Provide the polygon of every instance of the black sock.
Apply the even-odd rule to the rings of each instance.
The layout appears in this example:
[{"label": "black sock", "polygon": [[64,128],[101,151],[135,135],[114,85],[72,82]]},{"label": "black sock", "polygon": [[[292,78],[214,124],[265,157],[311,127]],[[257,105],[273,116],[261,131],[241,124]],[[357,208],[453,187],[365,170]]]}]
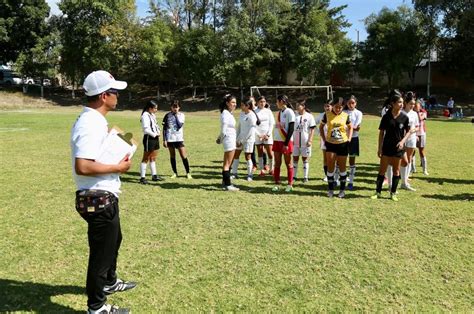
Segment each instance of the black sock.
[{"label": "black sock", "polygon": [[174,158],[170,158],[171,168],[172,166],[173,173],[177,174],[176,159]]},{"label": "black sock", "polygon": [[323,167],[325,175],[327,176],[327,173],[328,167],[326,166]]},{"label": "black sock", "polygon": [[401,178],[400,174],[399,176],[392,175],[392,180],[391,193],[394,194],[396,193],[399,181]]},{"label": "black sock", "polygon": [[231,184],[230,171],[228,170],[224,170],[226,171],[222,171],[223,177],[223,181],[225,186],[230,186]]},{"label": "black sock", "polygon": [[340,176],[339,183],[340,181],[340,190],[343,191],[345,190],[346,185],[346,181],[347,175],[343,175],[345,176]]},{"label": "black sock", "polygon": [[256,162],[255,150],[255,148],[251,155],[251,158],[253,165],[258,165],[257,160]]},{"label": "black sock", "polygon": [[327,176],[328,182],[328,187],[330,191],[333,191],[334,189],[334,176]]},{"label": "black sock", "polygon": [[380,173],[377,177],[376,184],[376,191],[377,193],[381,193],[383,184],[385,177],[384,175],[380,175]]},{"label": "black sock", "polygon": [[189,173],[190,172],[188,159],[187,158],[183,158],[182,161],[185,168],[186,173]]},{"label": "black sock", "polygon": [[266,165],[267,165],[267,157],[266,153],[263,153],[263,164]]}]

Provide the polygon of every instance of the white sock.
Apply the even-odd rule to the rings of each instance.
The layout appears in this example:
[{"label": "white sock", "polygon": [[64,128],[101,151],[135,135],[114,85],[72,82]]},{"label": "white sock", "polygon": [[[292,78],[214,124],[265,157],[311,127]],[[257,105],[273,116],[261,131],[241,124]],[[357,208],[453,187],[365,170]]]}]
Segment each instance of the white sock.
[{"label": "white sock", "polygon": [[270,169],[272,172],[274,169],[274,165],[273,158],[268,158]]},{"label": "white sock", "polygon": [[407,169],[408,167],[401,166],[400,169],[400,173],[402,185],[408,185],[407,182],[408,182],[407,179]]},{"label": "white sock", "polygon": [[392,184],[393,170],[392,166],[389,165],[387,168],[386,172],[387,182],[388,180],[388,185],[391,186]]},{"label": "white sock", "polygon": [[340,177],[339,168],[336,164],[336,166],[334,174],[334,180],[335,182],[339,181],[339,175]]},{"label": "white sock", "polygon": [[156,163],[157,162],[153,161],[151,163],[150,161],[150,166],[152,175],[156,175],[157,174],[156,167]]},{"label": "white sock", "polygon": [[308,160],[304,161],[303,160],[303,164],[304,178],[306,178],[307,179],[309,175],[309,164]]},{"label": "white sock", "polygon": [[263,159],[263,157],[259,157],[258,160],[259,169],[262,170],[263,170],[264,166]]},{"label": "white sock", "polygon": [[249,160],[247,160],[247,176],[252,176],[253,170],[253,163],[251,159]]},{"label": "white sock", "polygon": [[143,163],[143,161],[140,165],[140,175],[143,179],[146,175],[147,163]]},{"label": "white sock", "polygon": [[239,159],[234,159],[232,165],[232,169],[231,173],[233,174],[237,174],[238,170],[239,163]]},{"label": "white sock", "polygon": [[350,166],[349,183],[353,183],[354,178],[356,170],[356,166],[355,165],[351,165],[353,166]]},{"label": "white sock", "polygon": [[416,156],[412,156],[411,165],[411,171],[413,171],[413,173],[416,169]]},{"label": "white sock", "polygon": [[422,157],[421,161],[423,170],[424,172],[427,171],[427,162],[426,157]]},{"label": "white sock", "polygon": [[293,177],[296,178],[297,178],[298,163],[293,162]]}]

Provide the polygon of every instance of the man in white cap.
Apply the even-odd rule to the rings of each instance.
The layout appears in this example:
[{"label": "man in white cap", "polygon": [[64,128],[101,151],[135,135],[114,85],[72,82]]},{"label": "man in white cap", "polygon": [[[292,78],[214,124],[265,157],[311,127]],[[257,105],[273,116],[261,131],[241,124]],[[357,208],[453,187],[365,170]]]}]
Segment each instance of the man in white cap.
[{"label": "man in white cap", "polygon": [[129,310],[106,304],[106,295],[121,291],[125,291],[135,287],[136,283],[123,281],[117,277],[116,270],[117,257],[122,238],[120,223],[118,198],[121,184],[119,175],[129,170],[131,163],[127,156],[117,164],[113,165],[103,164],[96,161],[103,142],[109,132],[106,116],[108,112],[114,110],[117,104],[118,91],[127,88],[127,83],[123,81],[118,81],[109,73],[105,71],[94,71],[87,76],[83,85],[87,99],[87,105],[83,110],[73,126],[71,134],[72,167],[74,180],[77,186],[76,199],[76,209],[81,216],[88,224],[88,239],[90,250],[87,275],[86,289],[88,297],[88,313],[129,313]]}]

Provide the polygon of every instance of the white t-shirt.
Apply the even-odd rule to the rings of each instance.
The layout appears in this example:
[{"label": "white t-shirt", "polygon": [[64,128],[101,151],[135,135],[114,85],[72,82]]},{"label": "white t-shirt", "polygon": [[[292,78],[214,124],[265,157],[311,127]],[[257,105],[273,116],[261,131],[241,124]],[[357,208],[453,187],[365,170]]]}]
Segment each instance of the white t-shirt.
[{"label": "white t-shirt", "polygon": [[[419,120],[417,112],[413,111],[415,110],[411,110],[408,112],[404,111],[406,110],[401,110],[408,116],[409,120],[409,123],[410,129],[414,129],[417,127],[419,127]],[[407,140],[416,140],[416,133],[411,133]]]},{"label": "white t-shirt", "polygon": [[224,110],[221,114],[220,120],[221,124],[221,130],[220,137],[222,141],[225,137],[231,137],[236,138],[236,122],[234,117],[228,110]]},{"label": "white t-shirt", "polygon": [[96,110],[85,106],[72,128],[70,141],[72,156],[72,166],[73,176],[78,190],[95,189],[105,190],[114,193],[117,197],[120,192],[121,183],[118,173],[89,176],[78,175],[75,170],[75,159],[77,158],[94,160],[98,158],[101,151],[102,145],[108,133],[108,123],[104,116]]},{"label": "white t-shirt", "polygon": [[294,140],[294,147],[307,147],[307,143],[309,139],[310,130],[316,128],[316,123],[314,118],[312,114],[305,111],[302,116],[297,112],[295,117]]},{"label": "white t-shirt", "polygon": [[149,113],[148,111],[144,111],[141,117],[141,123],[142,129],[144,134],[150,136],[155,137],[160,135],[160,130],[157,124],[156,118],[155,114]]},{"label": "white t-shirt", "polygon": [[[279,111],[277,114],[277,118],[279,113],[279,119],[277,119],[274,130],[274,140],[283,142],[286,140],[285,139],[281,133],[280,126],[284,129],[286,134],[288,131],[289,125],[291,122],[295,122],[295,115],[294,111],[290,108],[284,108],[286,109]],[[292,140],[293,136],[289,139]]]},{"label": "white t-shirt", "polygon": [[[362,123],[363,115],[361,111],[356,108],[353,110],[345,110],[345,112],[349,115],[353,128],[355,128],[361,124]],[[358,137],[359,133],[359,131],[357,131],[353,130],[352,138],[353,137]]]},{"label": "white t-shirt", "polygon": [[454,108],[454,100],[449,100],[447,103],[447,108]]},{"label": "white t-shirt", "polygon": [[273,128],[275,124],[275,120],[272,111],[268,108],[258,108],[254,110],[257,114],[260,120],[261,124],[257,126],[257,134],[260,136],[266,135],[271,136],[272,134]]},{"label": "white t-shirt", "polygon": [[244,143],[251,142],[255,142],[257,117],[255,113],[251,111],[250,110],[247,114],[243,112],[241,112],[239,120],[238,134],[237,138],[239,142]]}]

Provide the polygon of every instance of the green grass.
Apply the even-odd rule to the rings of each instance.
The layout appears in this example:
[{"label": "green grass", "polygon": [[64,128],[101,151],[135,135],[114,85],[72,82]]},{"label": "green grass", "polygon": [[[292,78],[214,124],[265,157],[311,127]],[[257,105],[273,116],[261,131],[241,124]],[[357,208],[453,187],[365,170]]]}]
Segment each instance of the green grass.
[{"label": "green grass", "polygon": [[[411,182],[418,192],[400,191],[398,204],[387,199],[371,200],[377,168],[376,145],[379,117],[366,116],[361,133],[361,155],[357,172],[355,192],[349,191],[346,199],[327,199],[325,184],[322,180],[321,153],[315,147],[311,163],[309,184],[296,183],[293,194],[271,193],[271,178],[248,183],[242,179],[235,182],[243,190],[237,194],[220,190],[222,147],[214,143],[219,128],[217,112],[187,113],[185,136],[194,181],[182,177],[147,186],[137,184],[142,147],[134,157],[131,171],[122,177],[121,216],[124,239],[119,258],[119,276],[140,282],[135,290],[110,297],[110,302],[129,307],[136,313],[167,311],[239,312],[392,311],[428,312],[439,311],[470,312],[474,309],[473,252],[473,141],[474,129],[471,124],[451,121],[429,121],[427,149],[430,177],[417,173]],[[0,111],[0,311],[68,312],[85,310],[86,298],[84,291],[88,252],[86,224],[74,210],[74,184],[72,179],[69,140],[71,127],[81,108],[69,108],[18,112]],[[108,117],[110,124],[133,132],[141,142],[139,112],[112,112]],[[161,149],[158,158],[158,170],[161,175],[171,176],[168,152]],[[178,158],[178,171],[183,174],[183,168]],[[239,172],[245,173],[243,162]]]}]

